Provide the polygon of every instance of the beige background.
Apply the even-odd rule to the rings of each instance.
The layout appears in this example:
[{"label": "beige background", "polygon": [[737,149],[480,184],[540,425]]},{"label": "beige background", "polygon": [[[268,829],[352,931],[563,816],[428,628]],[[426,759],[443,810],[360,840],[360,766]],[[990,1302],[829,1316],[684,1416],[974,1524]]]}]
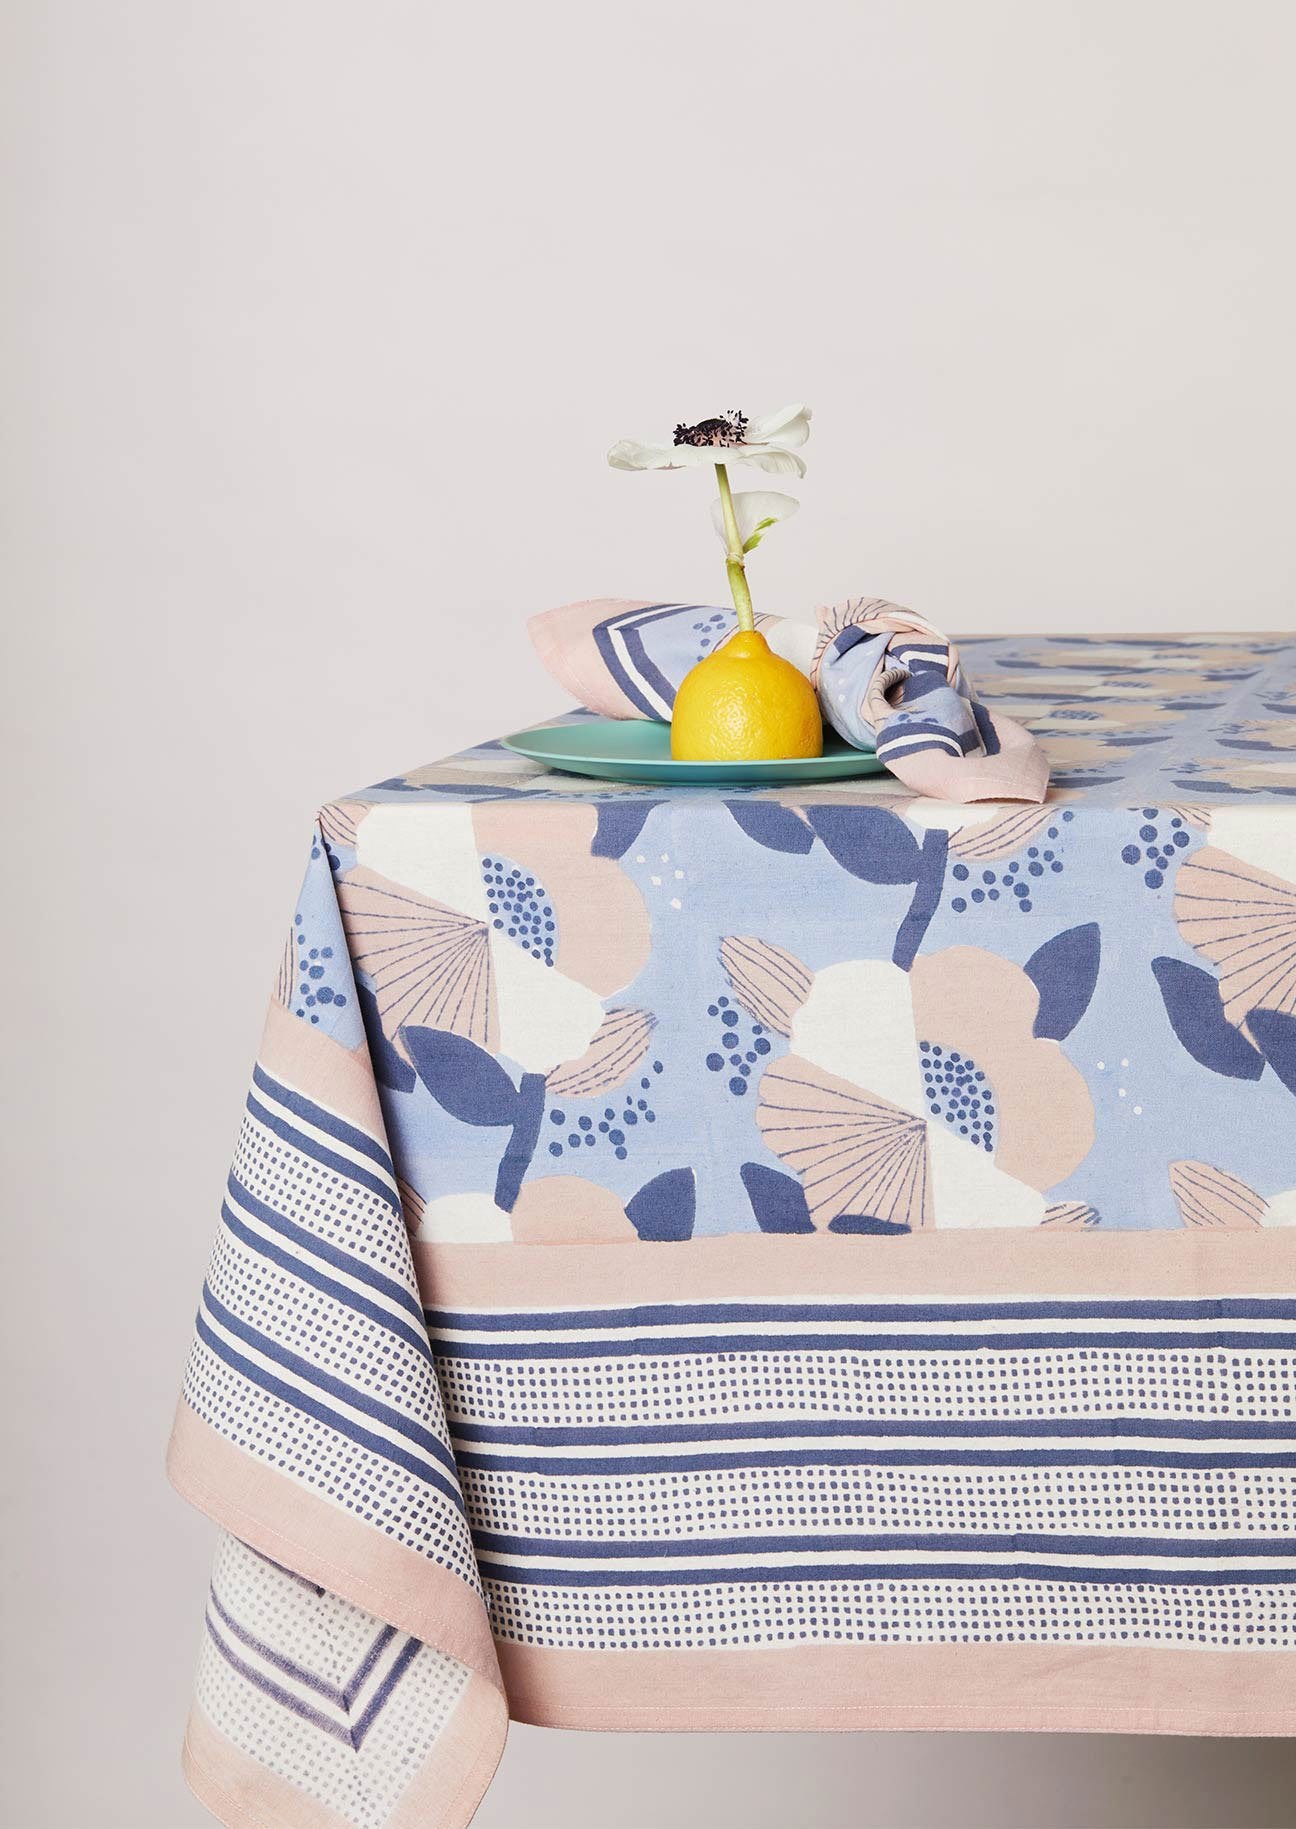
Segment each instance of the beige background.
[{"label": "beige background", "polygon": [[[160,1456],[260,1013],[318,801],[555,707],[521,632],[525,611],[584,594],[711,595],[723,586],[700,478],[614,475],[601,462],[608,442],[732,405],[760,411],[803,397],[817,409],[801,516],[757,555],[757,602],[791,608],[855,591],[894,595],[956,630],[1291,627],[1296,8],[1282,0],[908,0],[481,4],[386,0],[3,0],[0,10],[6,273],[1,311],[6,698],[4,1147],[14,1158],[5,1252],[5,1829],[180,1829],[203,1822],[175,1768],[212,1532],[164,1489]],[[1296,1823],[1296,1746],[959,1737],[613,1739],[516,1730],[480,1829],[882,1829],[1251,1829]]]}]

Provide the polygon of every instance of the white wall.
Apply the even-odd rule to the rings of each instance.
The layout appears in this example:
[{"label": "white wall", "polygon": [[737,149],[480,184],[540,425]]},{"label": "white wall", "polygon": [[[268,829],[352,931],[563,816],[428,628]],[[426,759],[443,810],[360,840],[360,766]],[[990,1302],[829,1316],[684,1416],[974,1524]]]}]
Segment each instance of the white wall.
[{"label": "white wall", "polygon": [[[724,589],[699,479],[615,475],[601,461],[609,441],[733,404],[752,412],[804,397],[817,409],[801,516],[757,555],[757,602],[791,608],[855,591],[896,596],[959,631],[1292,625],[1294,8],[1283,0],[861,0],[443,5],[425,0],[10,0],[0,10],[6,269],[0,315],[8,770],[5,1147],[15,1158],[5,1285],[7,1555],[25,1566],[5,1633],[6,1829],[177,1829],[204,1821],[175,1772],[211,1532],[162,1486],[162,1447],[258,1019],[317,801],[555,707],[521,632],[525,611],[576,596],[623,592],[690,598]],[[1296,1822],[1296,1752],[1281,1745],[964,1739],[619,1740],[518,1731],[480,1819],[484,1829],[818,1826],[1249,1829]]]}]

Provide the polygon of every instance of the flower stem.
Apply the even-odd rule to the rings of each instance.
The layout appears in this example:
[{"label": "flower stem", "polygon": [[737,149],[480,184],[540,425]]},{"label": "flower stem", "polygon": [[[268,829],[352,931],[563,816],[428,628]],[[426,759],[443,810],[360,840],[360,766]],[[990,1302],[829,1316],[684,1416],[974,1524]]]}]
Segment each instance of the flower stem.
[{"label": "flower stem", "polygon": [[754,632],[754,612],[745,574],[744,555],[726,467],[718,462],[715,466],[727,541],[726,571],[736,611],[739,631]]}]

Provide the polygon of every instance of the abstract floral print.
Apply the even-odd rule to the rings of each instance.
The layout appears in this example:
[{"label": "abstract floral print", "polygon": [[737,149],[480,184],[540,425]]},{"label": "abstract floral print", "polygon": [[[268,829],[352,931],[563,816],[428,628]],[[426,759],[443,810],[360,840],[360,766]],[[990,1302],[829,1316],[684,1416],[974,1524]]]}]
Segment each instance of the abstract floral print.
[{"label": "abstract floral print", "polygon": [[[298,1019],[372,1055],[408,1221],[418,1236],[451,1240],[654,1241],[749,1231],[895,1234],[937,1228],[1165,1229],[1276,1226],[1296,1221],[1296,805],[1281,776],[1296,755],[1296,645],[1271,639],[966,643],[983,695],[1044,735],[1055,782],[1044,804],[938,802],[883,776],[800,791],[636,788],[553,775],[490,743],[326,807],[279,976],[279,1000]],[[1210,760],[1224,754],[1251,770],[1274,763],[1265,786],[1240,788]]]}]

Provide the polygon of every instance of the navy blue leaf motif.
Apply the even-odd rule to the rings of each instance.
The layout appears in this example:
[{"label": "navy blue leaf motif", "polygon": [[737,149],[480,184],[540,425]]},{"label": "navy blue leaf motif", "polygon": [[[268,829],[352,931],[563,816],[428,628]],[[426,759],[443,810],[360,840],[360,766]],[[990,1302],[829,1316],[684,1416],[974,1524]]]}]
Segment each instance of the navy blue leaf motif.
[{"label": "navy blue leaf motif", "polygon": [[746,1162],[741,1165],[739,1172],[750,1201],[754,1215],[762,1231],[774,1233],[810,1233],[815,1230],[800,1180],[761,1164]]},{"label": "navy blue leaf motif", "polygon": [[[1171,1026],[1186,1051],[1201,1064],[1220,1075],[1245,1080],[1258,1080],[1264,1069],[1264,1058],[1224,1016],[1218,983],[1210,973],[1194,965],[1162,955],[1151,962]],[[1258,1012],[1253,1012],[1250,1020],[1253,1026]]]},{"label": "navy blue leaf motif", "polygon": [[677,1241],[691,1238],[695,1216],[695,1177],[692,1169],[683,1168],[664,1172],[646,1183],[626,1206],[627,1215],[641,1239],[653,1241]]},{"label": "navy blue leaf motif", "polygon": [[405,1027],[401,1033],[416,1070],[428,1091],[452,1117],[477,1126],[514,1125],[518,1113],[519,1095],[507,1073],[493,1056],[472,1042],[452,1032],[433,1028]]},{"label": "navy blue leaf motif", "polygon": [[814,844],[815,834],[809,825],[793,811],[775,802],[729,800],[724,803],[729,813],[747,836],[771,850],[794,854],[807,854]]},{"label": "navy blue leaf motif", "polygon": [[1033,1027],[1034,1036],[1060,1040],[1070,1034],[1087,1009],[1097,981],[1101,955],[1101,938],[1098,923],[1086,923],[1062,932],[1041,946],[1023,967],[1039,992],[1039,1006]]},{"label": "navy blue leaf motif", "polygon": [[948,856],[948,835],[942,830],[934,828],[927,830],[920,849],[918,871],[911,905],[898,930],[893,952],[893,962],[904,970],[910,970],[940,901]]},{"label": "navy blue leaf motif", "polygon": [[876,807],[845,807],[813,806],[805,809],[812,827],[837,863],[859,879],[878,884],[906,884],[915,882],[920,874],[920,848],[906,824],[897,816]]},{"label": "navy blue leaf motif", "polygon": [[416,1083],[415,1073],[388,1040],[383,1031],[376,999],[371,988],[361,980],[357,980],[356,988],[375,1076],[379,1083],[394,1091],[408,1092],[413,1090]]},{"label": "navy blue leaf motif", "polygon": [[1287,1090],[1296,1095],[1296,1017],[1274,1010],[1256,1008],[1251,1011],[1247,1019],[1248,1027],[1262,1050],[1264,1058]]},{"label": "navy blue leaf motif", "polygon": [[654,800],[618,799],[599,803],[597,810],[597,827],[591,846],[591,854],[596,857],[621,858],[637,838],[649,814],[660,802]]}]

